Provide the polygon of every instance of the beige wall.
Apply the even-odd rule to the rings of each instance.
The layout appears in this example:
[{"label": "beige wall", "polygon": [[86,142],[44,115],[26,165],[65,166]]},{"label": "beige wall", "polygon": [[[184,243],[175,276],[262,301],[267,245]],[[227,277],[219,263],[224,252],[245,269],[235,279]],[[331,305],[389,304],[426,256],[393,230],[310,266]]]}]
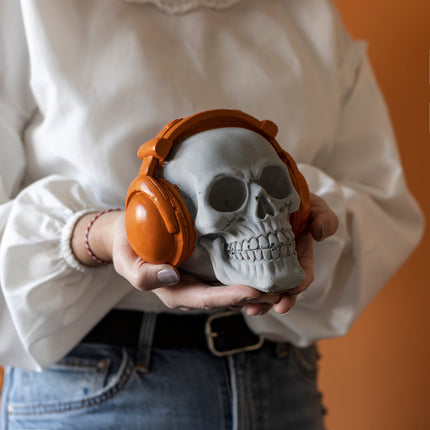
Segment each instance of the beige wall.
[{"label": "beige wall", "polygon": [[[430,372],[428,367],[430,362],[430,243],[427,229],[425,237],[417,250],[378,296],[344,338],[320,342],[320,348],[323,356],[320,383],[329,412],[326,421],[329,430],[430,430]],[[427,216],[430,215],[430,145],[429,122],[430,89],[429,80],[430,18],[430,0],[392,0],[388,1],[368,0],[336,0],[346,23],[354,36],[368,40],[370,55],[392,116],[409,185]]]}]

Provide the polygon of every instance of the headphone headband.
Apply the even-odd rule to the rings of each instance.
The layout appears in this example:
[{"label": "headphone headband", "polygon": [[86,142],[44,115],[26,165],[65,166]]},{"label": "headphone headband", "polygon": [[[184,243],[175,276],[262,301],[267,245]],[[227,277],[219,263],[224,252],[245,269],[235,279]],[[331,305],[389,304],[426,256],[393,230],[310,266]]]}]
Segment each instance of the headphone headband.
[{"label": "headphone headband", "polygon": [[275,123],[269,120],[260,121],[250,115],[238,110],[220,109],[215,109],[198,113],[182,119],[176,119],[170,122],[152,139],[141,145],[138,151],[138,155],[142,160],[142,165],[139,174],[141,175],[154,176],[159,166],[163,165],[166,158],[174,145],[195,134],[212,129],[228,127],[238,127],[251,130],[261,135],[269,141],[281,157],[284,152],[278,143],[275,138],[278,128]]}]

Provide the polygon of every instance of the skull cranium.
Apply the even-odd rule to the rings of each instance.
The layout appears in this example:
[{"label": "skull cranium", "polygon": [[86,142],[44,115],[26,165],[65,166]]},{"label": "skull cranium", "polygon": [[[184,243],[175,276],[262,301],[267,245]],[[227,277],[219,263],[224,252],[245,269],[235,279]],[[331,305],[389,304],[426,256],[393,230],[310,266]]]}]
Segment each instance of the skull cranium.
[{"label": "skull cranium", "polygon": [[269,142],[262,136],[248,129],[230,127],[204,131],[186,139],[175,147],[160,174],[168,181],[178,186],[194,220],[197,240],[193,254],[182,264],[181,268],[205,280],[218,280],[225,284],[245,284],[265,292],[278,292],[297,286],[304,278],[304,273],[298,262],[295,247],[294,235],[289,220],[289,215],[299,209],[300,197],[291,182],[288,169]]}]

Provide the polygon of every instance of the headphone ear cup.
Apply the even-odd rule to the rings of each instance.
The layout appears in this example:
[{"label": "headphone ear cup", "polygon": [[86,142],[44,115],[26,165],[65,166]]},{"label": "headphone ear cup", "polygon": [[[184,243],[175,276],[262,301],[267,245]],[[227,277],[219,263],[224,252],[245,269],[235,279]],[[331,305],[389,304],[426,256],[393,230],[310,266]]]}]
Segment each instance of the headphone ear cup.
[{"label": "headphone ear cup", "polygon": [[192,219],[186,206],[181,197],[177,188],[163,179],[156,178],[149,176],[139,176],[132,183],[127,194],[125,223],[128,240],[134,251],[144,260],[153,264],[162,264],[166,263],[178,266],[187,259],[194,249],[195,235]]}]

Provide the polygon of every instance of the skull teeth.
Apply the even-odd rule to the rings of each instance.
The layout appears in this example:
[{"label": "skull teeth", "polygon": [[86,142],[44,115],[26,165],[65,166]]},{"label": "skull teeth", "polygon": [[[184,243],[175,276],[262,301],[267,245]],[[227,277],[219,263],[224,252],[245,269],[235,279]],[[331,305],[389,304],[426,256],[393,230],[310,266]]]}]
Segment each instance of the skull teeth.
[{"label": "skull teeth", "polygon": [[293,235],[289,232],[280,230],[273,233],[272,232],[265,235],[261,235],[240,241],[231,242],[226,245],[226,250],[230,259],[241,261],[243,260],[252,261],[270,261],[290,256],[295,254],[295,244]]}]

